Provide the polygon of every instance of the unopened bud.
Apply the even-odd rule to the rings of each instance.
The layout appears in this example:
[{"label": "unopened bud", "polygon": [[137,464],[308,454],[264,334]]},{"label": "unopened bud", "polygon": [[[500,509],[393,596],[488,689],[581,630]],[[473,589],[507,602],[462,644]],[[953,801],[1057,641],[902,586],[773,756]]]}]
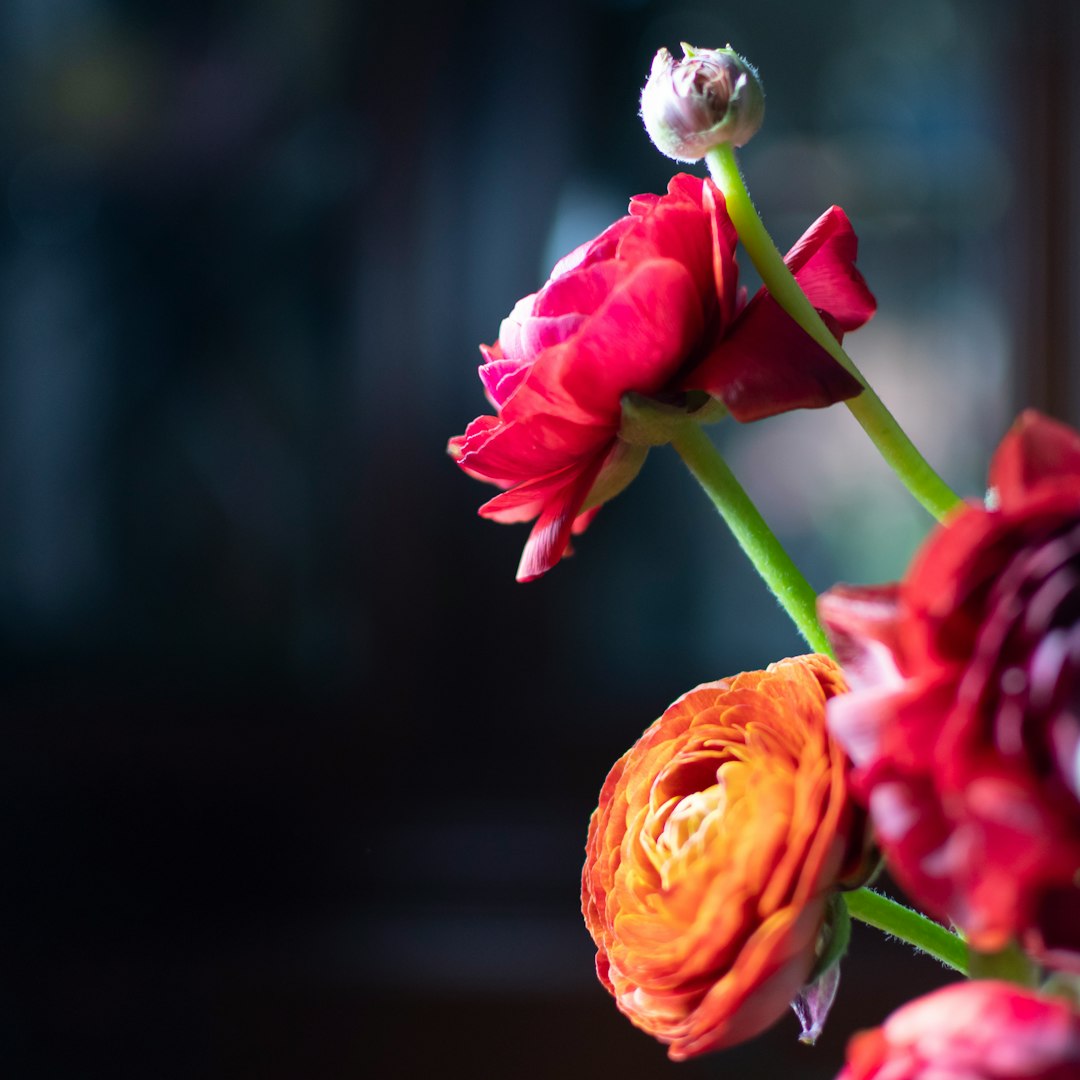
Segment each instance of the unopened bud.
[{"label": "unopened bud", "polygon": [[755,69],[731,49],[698,49],[683,43],[684,59],[676,61],[666,48],[661,48],[654,58],[650,75],[641,95],[641,115],[650,138],[661,152],[677,161],[690,162],[703,158],[708,150],[725,142],[737,147],[744,145],[756,133],[764,118],[764,91]]}]

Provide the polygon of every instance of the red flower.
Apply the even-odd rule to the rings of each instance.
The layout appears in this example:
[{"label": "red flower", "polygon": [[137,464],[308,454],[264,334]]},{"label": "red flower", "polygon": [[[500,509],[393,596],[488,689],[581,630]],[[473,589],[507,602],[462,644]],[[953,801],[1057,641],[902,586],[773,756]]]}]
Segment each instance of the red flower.
[{"label": "red flower", "polygon": [[[481,380],[497,415],[478,417],[448,447],[465,472],[505,490],[479,509],[482,515],[503,523],[536,520],[521,560],[517,579],[530,580],[552,568],[568,550],[571,534],[584,530],[597,507],[623,489],[640,468],[647,450],[619,441],[622,396],[628,392],[651,395],[697,389],[720,398],[738,420],[752,420],[795,408],[825,406],[859,393],[860,384],[797,327],[762,290],[748,305],[737,287],[736,236],[720,192],[712,183],[682,173],[673,178],[665,196],[641,195],[631,201],[629,214],[560,261],[542,290],[521,300],[501,325],[498,342],[482,350]],[[835,206],[818,220],[787,257],[798,280],[838,334],[866,322],[876,304],[853,264],[857,240],[844,213]]]},{"label": "red flower", "polygon": [[597,949],[597,975],[633,1023],[670,1046],[669,1056],[678,1061],[753,1037],[781,1017],[811,974],[830,896],[840,880],[860,871],[865,821],[849,799],[844,752],[825,730],[825,701],[846,689],[837,666],[825,656],[811,655],[781,661],[768,668],[697,687],[673,703],[609,772],[590,823],[582,879],[582,912]]},{"label": "red flower", "polygon": [[1056,1080],[1075,1080],[1080,1074],[1080,1018],[1063,1001],[1044,998],[1005,982],[976,981],[953,984],[905,1005],[891,1015],[880,1028],[858,1034],[849,1042],[846,1067],[836,1080]]},{"label": "red flower", "polygon": [[819,609],[854,691],[830,705],[830,725],[856,762],[855,791],[867,802],[890,867],[916,900],[961,927],[979,950],[994,950],[1016,935],[1047,962],[1080,968],[1080,511],[1080,435],[1031,411],[1023,415],[997,450],[990,469],[991,509],[972,504],[957,511],[922,547],[902,584],[876,589],[839,587],[821,597]]}]

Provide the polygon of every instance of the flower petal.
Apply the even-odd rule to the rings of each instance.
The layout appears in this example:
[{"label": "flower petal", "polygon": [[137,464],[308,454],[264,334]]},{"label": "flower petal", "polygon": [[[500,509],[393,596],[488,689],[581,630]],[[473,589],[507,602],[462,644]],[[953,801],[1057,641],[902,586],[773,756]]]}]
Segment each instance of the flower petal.
[{"label": "flower petal", "polygon": [[628,391],[653,394],[669,383],[701,335],[704,321],[701,303],[693,277],[685,266],[671,259],[654,259],[633,267],[612,290],[603,304],[571,340],[546,350],[537,357],[528,376],[505,407],[504,417],[515,418],[534,413],[554,414],[580,425],[599,424],[617,427],[621,416],[621,397]]},{"label": "flower petal", "polygon": [[718,343],[706,358],[684,381],[684,388],[703,390],[722,400],[737,421],[749,422],[795,409],[825,407],[858,395],[862,389],[861,384],[798,326],[767,293],[759,292],[739,317],[732,332]]},{"label": "flower petal", "polygon": [[501,407],[527,375],[532,364],[526,359],[495,359],[479,366],[479,375],[489,401],[497,409]]},{"label": "flower petal", "polygon": [[1022,499],[1037,485],[1045,481],[1074,486],[1080,481],[1080,435],[1067,426],[1030,409],[1020,415],[994,454],[989,471],[990,486],[996,490],[1001,507],[1007,509],[1015,502]]},{"label": "flower petal", "polygon": [[586,497],[602,467],[608,451],[606,446],[592,461],[588,461],[561,490],[554,493],[539,515],[523,550],[516,577],[520,583],[536,579],[554,567],[566,553],[574,527]]},{"label": "flower petal", "polygon": [[580,425],[552,416],[531,416],[522,421],[508,422],[497,417],[483,416],[471,423],[464,435],[451,441],[450,451],[460,467],[472,476],[506,487],[555,473],[596,452],[599,446],[606,448],[611,433],[599,428]]},{"label": "flower petal", "polygon": [[858,240],[849,219],[841,208],[833,206],[816,220],[785,257],[785,262],[814,307],[827,314],[842,332],[853,330],[865,324],[876,311],[876,301],[855,265]]}]

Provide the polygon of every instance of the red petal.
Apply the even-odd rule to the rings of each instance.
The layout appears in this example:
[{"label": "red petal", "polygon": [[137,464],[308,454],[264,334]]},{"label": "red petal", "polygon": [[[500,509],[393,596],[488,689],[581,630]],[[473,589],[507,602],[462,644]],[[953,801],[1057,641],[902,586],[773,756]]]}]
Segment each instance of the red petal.
[{"label": "red petal", "polygon": [[465,435],[451,441],[450,451],[462,468],[472,476],[506,487],[553,474],[595,454],[599,446],[606,446],[614,432],[595,425],[587,427],[546,415],[533,415],[520,422],[507,422],[495,417],[480,417],[467,427]]},{"label": "red petal", "polygon": [[720,304],[720,321],[723,328],[730,326],[735,316],[738,291],[738,267],[734,253],[738,241],[737,232],[727,212],[724,195],[710,182],[703,191],[704,205],[710,216],[712,239],[713,269],[714,284]]},{"label": "red petal", "polygon": [[567,551],[576,518],[607,456],[607,447],[604,451],[585,464],[573,480],[552,496],[537,520],[523,550],[516,577],[521,582],[534,580],[555,566]]},{"label": "red petal", "polygon": [[1024,499],[1033,488],[1044,481],[1056,481],[1073,485],[1080,477],[1080,435],[1071,428],[1034,410],[1026,410],[1019,417],[996,451],[989,470],[990,485],[997,490],[1000,505],[1006,509],[1016,501]]},{"label": "red petal", "polygon": [[537,295],[533,309],[534,316],[552,318],[580,315],[592,315],[606,300],[621,278],[625,278],[632,269],[618,260],[610,259],[583,266],[562,275],[546,284]]},{"label": "red petal", "polygon": [[555,473],[524,481],[507,491],[502,492],[479,507],[478,514],[483,517],[504,524],[510,524],[530,521],[538,517],[545,505],[555,499],[569,480],[576,476],[578,470],[577,463]]},{"label": "red petal", "polygon": [[713,293],[713,251],[711,218],[698,206],[688,203],[673,204],[663,200],[647,215],[638,220],[636,228],[625,237],[619,245],[618,261],[634,266],[653,259],[673,259],[683,265],[691,273],[701,297]]},{"label": "red petal", "polygon": [[597,237],[584,243],[557,262],[552,270],[549,280],[553,280],[580,267],[587,266],[597,262],[613,258],[619,241],[624,234],[634,226],[633,218],[628,215],[616,221]]},{"label": "red petal", "polygon": [[814,307],[830,316],[842,332],[854,330],[867,322],[876,311],[876,301],[854,264],[857,252],[857,237],[843,209],[833,206],[818,218],[785,257],[785,262]]},{"label": "red petal", "polygon": [[537,413],[554,414],[580,425],[618,426],[622,395],[631,390],[646,394],[655,393],[670,381],[703,332],[703,313],[695,282],[686,267],[671,259],[653,259],[633,268],[613,289],[603,304],[572,339],[544,351],[535,360],[529,375],[505,407],[504,418],[514,419]]},{"label": "red petal", "polygon": [[738,319],[731,333],[717,345],[706,359],[685,381],[685,388],[704,390],[721,399],[738,421],[749,422],[794,409],[825,407],[861,393],[862,385],[797,325],[769,295],[759,291]]}]

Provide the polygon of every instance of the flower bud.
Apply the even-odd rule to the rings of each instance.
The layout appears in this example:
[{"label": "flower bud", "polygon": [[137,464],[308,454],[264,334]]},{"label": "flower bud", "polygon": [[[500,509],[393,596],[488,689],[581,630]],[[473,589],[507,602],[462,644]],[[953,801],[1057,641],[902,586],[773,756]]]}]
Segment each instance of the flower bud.
[{"label": "flower bud", "polygon": [[677,161],[688,162],[699,160],[713,147],[726,143],[741,147],[756,133],[764,118],[764,92],[756,70],[731,49],[698,49],[683,43],[684,58],[677,62],[666,48],[661,48],[654,58],[650,75],[641,95],[641,115],[650,138],[661,152]]}]

